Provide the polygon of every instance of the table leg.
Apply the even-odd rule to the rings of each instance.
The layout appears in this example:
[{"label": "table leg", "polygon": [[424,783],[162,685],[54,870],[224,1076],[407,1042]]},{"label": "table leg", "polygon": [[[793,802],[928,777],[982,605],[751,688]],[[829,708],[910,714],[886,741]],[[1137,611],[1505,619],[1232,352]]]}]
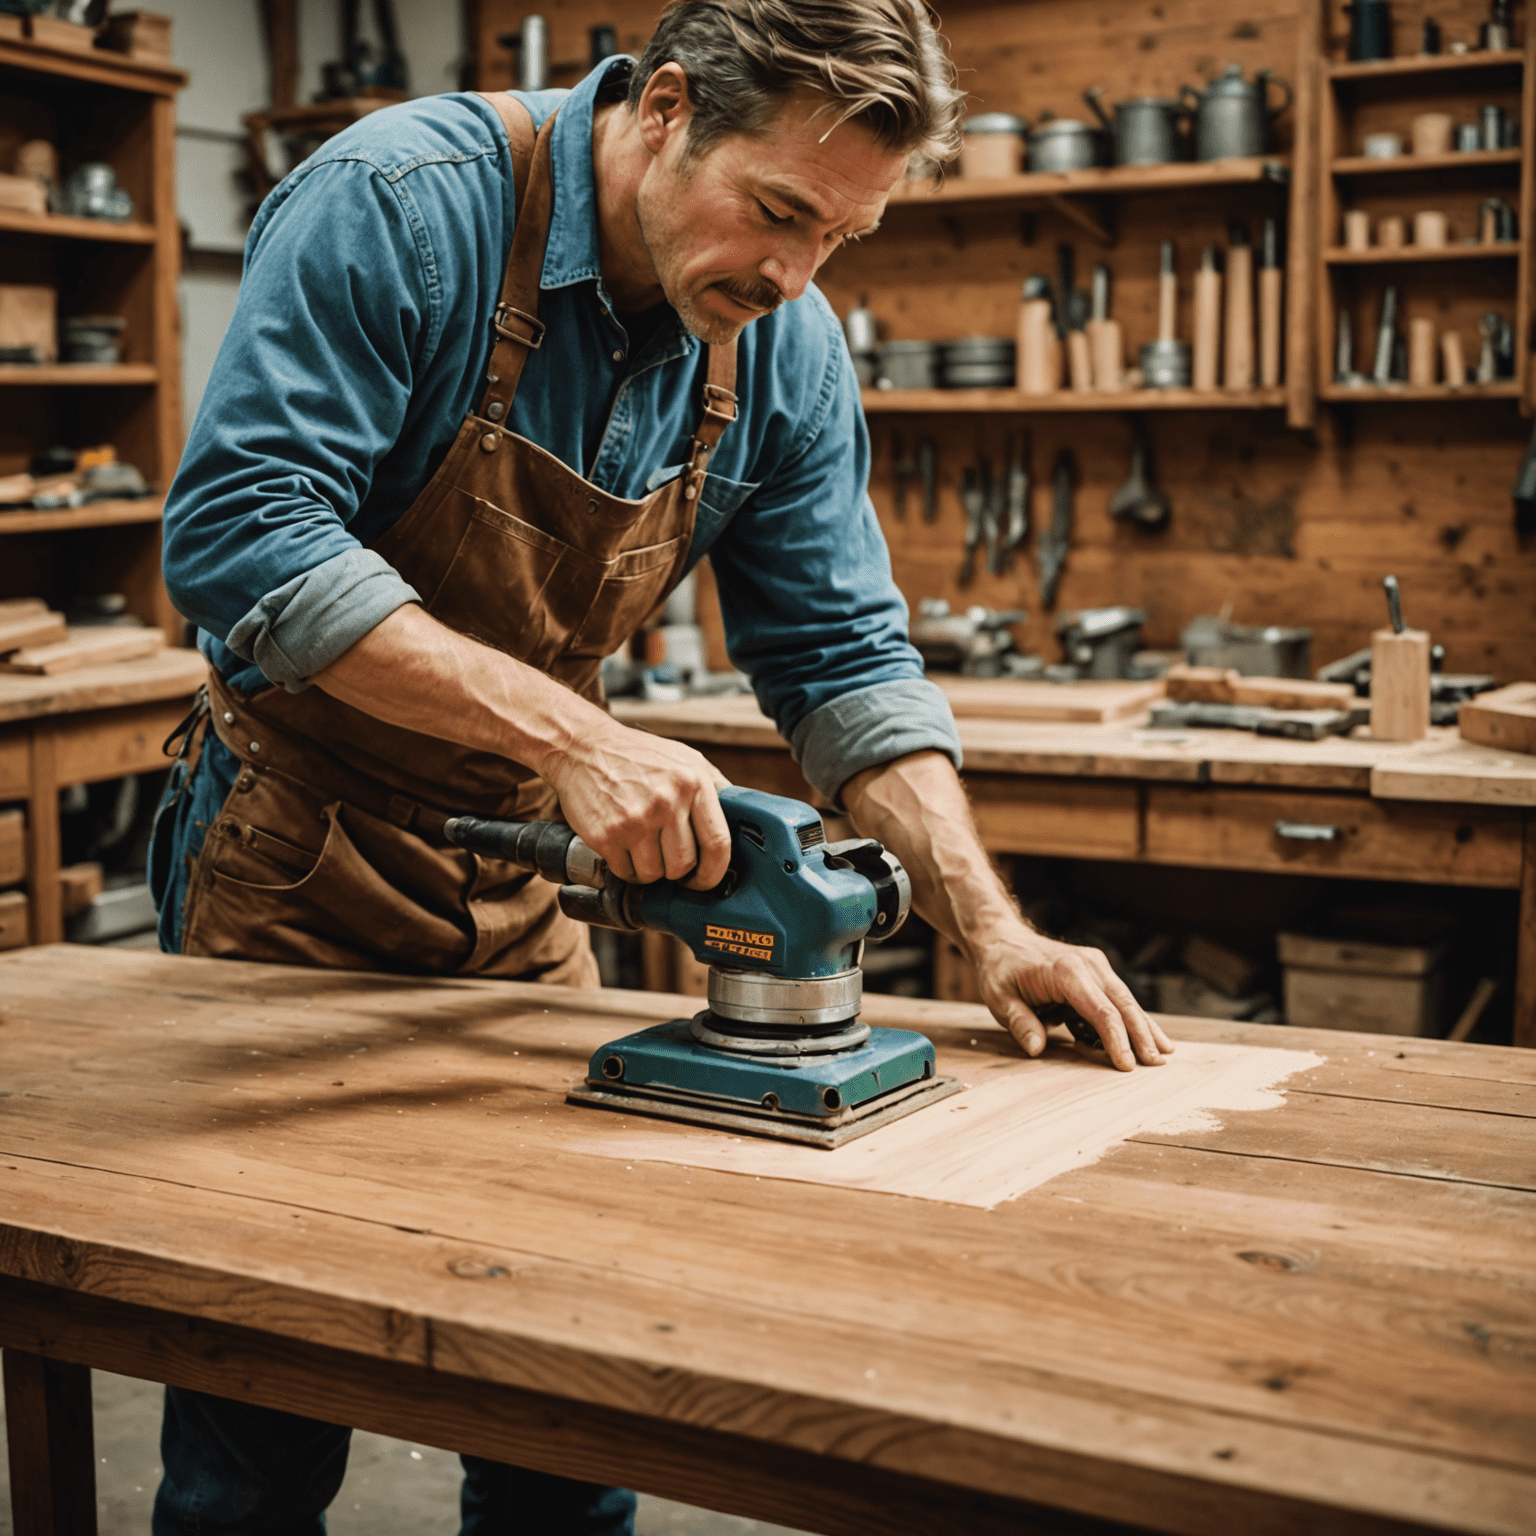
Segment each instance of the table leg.
[{"label": "table leg", "polygon": [[1513,1045],[1536,1049],[1536,815],[1528,812],[1525,821],[1520,899],[1517,933],[1517,967],[1513,1027]]},{"label": "table leg", "polygon": [[58,943],[63,940],[62,894],[60,884],[61,851],[55,734],[52,722],[43,718],[33,723],[30,735],[30,786],[28,808],[29,867],[28,878],[34,944]]},{"label": "table leg", "polygon": [[14,1536],[97,1536],[90,1369],[9,1348],[2,1355]]}]

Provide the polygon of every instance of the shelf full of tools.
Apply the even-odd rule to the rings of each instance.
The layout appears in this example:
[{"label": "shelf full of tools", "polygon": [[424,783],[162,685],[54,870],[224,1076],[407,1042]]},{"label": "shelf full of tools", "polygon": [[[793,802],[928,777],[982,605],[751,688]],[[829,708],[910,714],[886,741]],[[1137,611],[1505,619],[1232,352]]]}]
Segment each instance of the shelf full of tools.
[{"label": "shelf full of tools", "polygon": [[[1251,73],[1233,64],[1175,95],[1111,101],[1097,87],[1082,92],[1083,119],[1045,114],[1032,122],[1006,111],[981,111],[966,120],[962,153],[943,178],[907,185],[888,204],[884,240],[840,257],[833,284],[851,295],[845,327],[868,414],[1025,414],[1210,410],[1285,411],[1294,426],[1310,422],[1312,383],[1309,328],[1288,347],[1282,315],[1298,280],[1310,279],[1310,251],[1292,172],[1291,125],[1297,115],[1290,85],[1264,68]],[[924,260],[921,242],[939,240],[964,253],[977,285],[969,302],[955,303],[956,318],[987,324],[991,334],[943,335],[949,316],[935,309],[902,312],[899,287]],[[1036,218],[1064,226],[1077,242],[1036,243]],[[1026,266],[1005,299],[996,290],[1000,269],[1014,270],[1022,244]],[[997,260],[1011,220],[1016,255]]]},{"label": "shelf full of tools", "polygon": [[1516,399],[1528,410],[1531,397],[1532,66],[1530,41],[1524,50],[1509,46],[1509,4],[1495,0],[1475,46],[1464,40],[1447,53],[1436,21],[1421,18],[1420,52],[1392,58],[1392,19],[1386,0],[1361,0],[1348,8],[1350,26],[1345,58],[1320,60],[1320,206],[1316,278],[1319,397],[1333,406],[1374,401],[1440,403]]}]

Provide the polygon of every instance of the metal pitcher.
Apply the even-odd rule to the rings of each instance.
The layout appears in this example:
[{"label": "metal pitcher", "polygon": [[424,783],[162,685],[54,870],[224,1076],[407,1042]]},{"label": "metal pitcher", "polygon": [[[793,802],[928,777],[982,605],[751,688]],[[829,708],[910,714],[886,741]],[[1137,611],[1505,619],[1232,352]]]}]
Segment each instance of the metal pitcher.
[{"label": "metal pitcher", "polygon": [[1176,98],[1140,97],[1114,104],[1115,119],[1110,120],[1101,103],[1102,89],[1095,87],[1083,93],[1083,99],[1098,117],[1111,136],[1114,147],[1114,163],[1121,165],[1158,165],[1182,159],[1179,131],[1180,120],[1189,118],[1191,110]]},{"label": "metal pitcher", "polygon": [[[1192,100],[1195,117],[1195,158],[1200,161],[1262,155],[1267,151],[1270,123],[1291,106],[1293,95],[1290,85],[1267,70],[1259,70],[1251,82],[1243,78],[1240,65],[1231,64],[1200,93],[1187,85],[1181,87],[1180,98]],[[1267,99],[1271,83],[1284,92],[1284,101],[1272,108]]]},{"label": "metal pitcher", "polygon": [[1077,120],[1065,119],[1041,119],[1031,131],[1027,147],[1027,169],[1032,172],[1066,172],[1094,167],[1106,162],[1104,135],[1098,128]]}]

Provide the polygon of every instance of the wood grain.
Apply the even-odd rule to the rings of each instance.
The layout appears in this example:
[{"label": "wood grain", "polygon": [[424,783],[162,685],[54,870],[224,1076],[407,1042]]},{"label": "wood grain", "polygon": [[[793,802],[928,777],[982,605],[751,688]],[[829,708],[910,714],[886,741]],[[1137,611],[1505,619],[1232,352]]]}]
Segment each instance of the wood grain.
[{"label": "wood grain", "polygon": [[0,886],[18,883],[26,877],[25,821],[23,812],[17,808],[0,809]]},{"label": "wood grain", "polygon": [[1145,713],[1150,703],[1164,693],[1162,681],[1086,681],[1070,684],[1007,679],[986,680],[936,674],[933,679],[943,690],[957,719],[976,718],[1003,720],[1102,723]]},{"label": "wood grain", "polygon": [[2,1363],[8,1442],[12,1524],[16,1536],[94,1536],[97,1531],[90,1375],[87,1368],[5,1347]]},{"label": "wood grain", "polygon": [[57,677],[0,677],[0,723],[157,700],[190,697],[207,677],[207,665],[198,651],[168,647],[160,653],[131,662],[86,668]]},{"label": "wood grain", "polygon": [[1516,683],[1469,700],[1459,712],[1458,730],[1464,740],[1505,752],[1513,752],[1529,755],[1536,754],[1536,683]]},{"label": "wood grain", "polygon": [[[1536,1063],[1516,1051],[1287,1031],[1283,1043],[1330,1059],[1285,1085],[1285,1108],[1226,1116],[1226,1127],[1140,1140],[992,1211],[697,1167],[620,1161],[570,1150],[570,1136],[626,1135],[624,1119],[564,1106],[561,1095],[598,1041],[686,1007],[685,1000],[315,972],[109,951],[28,950],[0,961],[0,1024],[13,1096],[0,1101],[0,1272],[32,1283],[200,1319],[133,1345],[145,1374],[222,1370],[237,1395],[271,1379],[219,1329],[258,1329],[275,1376],[310,1347],[389,1365],[397,1389],[449,1443],[467,1421],[448,1401],[503,1403],[495,1387],[559,1398],[574,1426],[600,1411],[639,1416],[662,1438],[638,1468],[684,1466],[693,1434],[740,1436],[788,1474],[817,1457],[865,1490],[887,1471],[955,1497],[1021,1499],[1181,1532],[1406,1529],[1520,1530],[1536,1479],[1532,1466],[1524,1231],[1536,1200],[1503,1177],[1529,1156],[1530,1117],[1432,1106],[1530,1090]],[[871,1021],[930,1029],[942,1050],[1031,1074],[980,1010],[872,998]],[[1275,1038],[1263,1027],[1178,1021],[1182,1039],[1254,1047]],[[927,1505],[927,1529],[966,1529],[964,1510]],[[44,1319],[65,1342],[76,1324],[63,1312]],[[352,1403],[332,1376],[317,1401]],[[1466,1135],[1438,1129],[1470,1113]]]},{"label": "wood grain", "polygon": [[158,628],[148,629],[119,628],[114,626],[95,628],[71,627],[66,637],[45,639],[34,645],[25,644],[0,657],[0,673],[46,676],[79,671],[85,668],[139,659],[153,654],[165,646],[164,636]]}]

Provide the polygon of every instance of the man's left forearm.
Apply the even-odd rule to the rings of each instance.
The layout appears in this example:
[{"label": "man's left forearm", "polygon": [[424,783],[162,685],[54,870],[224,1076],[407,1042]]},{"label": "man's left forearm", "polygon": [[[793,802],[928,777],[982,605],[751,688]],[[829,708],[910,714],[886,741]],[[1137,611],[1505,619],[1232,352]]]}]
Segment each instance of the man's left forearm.
[{"label": "man's left forearm", "polygon": [[843,786],[842,797],[860,834],[878,839],[903,863],[913,884],[913,908],[938,931],[958,944],[975,967],[988,1007],[1031,1056],[1044,1049],[1044,1031],[1032,1007],[1056,1000],[1071,1003],[1098,1031],[1115,1065],[1129,1071],[1137,1060],[1158,1065],[1173,1048],[1163,1031],[1143,1012],[1101,952],[1052,940],[1028,927],[980,844],[965,792],[950,759],[938,752],[919,752],[864,771]]}]

